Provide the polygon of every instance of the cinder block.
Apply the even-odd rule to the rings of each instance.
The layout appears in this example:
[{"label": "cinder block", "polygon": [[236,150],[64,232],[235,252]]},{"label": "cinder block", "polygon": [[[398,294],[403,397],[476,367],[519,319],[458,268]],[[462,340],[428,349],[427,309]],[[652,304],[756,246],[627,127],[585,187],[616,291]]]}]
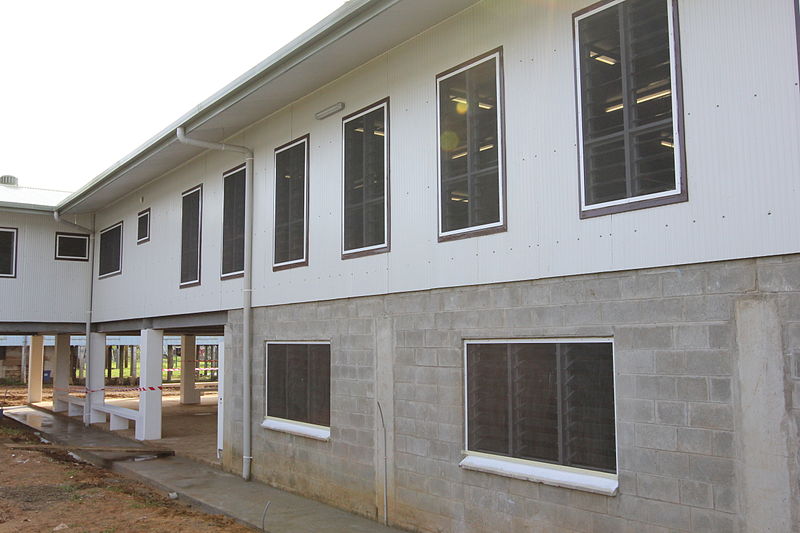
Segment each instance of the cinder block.
[{"label": "cinder block", "polygon": [[685,479],[688,475],[690,468],[690,454],[680,452],[662,451],[656,452],[657,466],[657,472],[660,474],[681,479]]},{"label": "cinder block", "polygon": [[728,324],[715,324],[709,326],[709,348],[714,349],[730,349],[734,341],[733,328]]},{"label": "cinder block", "polygon": [[732,484],[735,478],[735,464],[732,459],[694,455],[690,455],[690,473],[691,479],[698,481],[710,482],[716,485],[717,483],[728,484]]},{"label": "cinder block", "polygon": [[680,503],[694,507],[709,508],[713,508],[713,498],[712,485],[707,483],[697,481],[685,480],[680,480]]},{"label": "cinder block", "polygon": [[633,299],[646,299],[657,298],[662,296],[661,282],[662,274],[635,274],[633,275],[624,277],[620,279],[620,291],[621,298],[626,300]]},{"label": "cinder block", "polygon": [[763,263],[758,265],[758,290],[765,292],[792,292],[800,290],[800,263],[794,262],[789,263],[775,264],[765,264]]},{"label": "cinder block", "polygon": [[680,377],[676,379],[676,398],[685,401],[707,401],[709,397],[708,390],[708,383],[706,378],[702,377]]},{"label": "cinder block", "polygon": [[696,295],[703,294],[706,284],[706,278],[707,272],[703,269],[692,269],[678,268],[676,270],[662,274],[662,282],[663,294],[665,297],[674,296]]},{"label": "cinder block", "polygon": [[724,266],[720,268],[710,269],[707,275],[706,293],[741,293],[755,290],[756,278],[756,269],[754,263],[747,264],[742,262],[738,262],[734,265]]},{"label": "cinder block", "polygon": [[704,350],[702,351],[687,351],[687,373],[698,376],[709,375],[731,375],[731,358],[728,351],[720,351]]},{"label": "cinder block", "polygon": [[716,510],[730,513],[738,513],[738,500],[734,486],[729,486],[718,484],[714,486],[714,507]]},{"label": "cinder block", "polygon": [[731,406],[722,404],[698,403],[689,403],[689,425],[692,427],[699,427],[703,428],[733,430],[733,414]]},{"label": "cinder block", "polygon": [[637,447],[648,448],[662,450],[677,450],[677,435],[676,428],[649,424],[636,424],[635,429],[635,441]]},{"label": "cinder block", "polygon": [[653,400],[639,399],[621,399],[618,403],[618,415],[620,421],[639,422],[649,422],[651,423],[655,421],[654,412],[654,404]]},{"label": "cinder block", "polygon": [[682,351],[658,350],[654,352],[655,362],[655,370],[657,374],[674,375],[687,374],[686,353]]},{"label": "cinder block", "polygon": [[677,503],[680,501],[679,494],[678,480],[674,478],[662,476],[657,476],[639,473],[637,476],[637,489],[638,495],[645,498],[665,501]]},{"label": "cinder block", "polygon": [[678,450],[686,452],[710,455],[713,453],[713,442],[714,432],[709,430],[692,428],[677,428]]},{"label": "cinder block", "polygon": [[721,457],[732,458],[736,456],[734,433],[725,431],[715,431],[713,434],[713,455]]},{"label": "cinder block", "polygon": [[686,425],[687,417],[686,402],[666,401],[656,401],[656,419],[658,423],[669,425],[683,426]]},{"label": "cinder block", "polygon": [[676,399],[676,378],[663,376],[636,376],[636,396],[645,399]]},{"label": "cinder block", "polygon": [[728,403],[731,402],[732,396],[732,387],[730,378],[709,378],[710,392],[710,397],[711,401]]},{"label": "cinder block", "polygon": [[739,530],[734,516],[717,512],[710,510],[693,508],[691,511],[691,531],[698,533],[737,533]]},{"label": "cinder block", "polygon": [[651,374],[655,371],[654,356],[653,351],[641,350],[633,350],[615,349],[615,365],[616,371],[622,374]]}]

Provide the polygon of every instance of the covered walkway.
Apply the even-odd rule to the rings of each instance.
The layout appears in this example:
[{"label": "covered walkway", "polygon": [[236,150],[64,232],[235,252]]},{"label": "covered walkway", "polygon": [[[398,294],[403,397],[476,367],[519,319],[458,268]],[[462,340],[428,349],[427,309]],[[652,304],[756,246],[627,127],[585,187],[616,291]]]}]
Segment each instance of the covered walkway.
[{"label": "covered walkway", "polygon": [[[112,470],[138,479],[160,490],[177,493],[180,500],[212,513],[224,514],[260,530],[265,506],[270,503],[264,523],[266,531],[273,533],[306,532],[339,533],[344,531],[358,533],[375,533],[399,531],[320,503],[272,488],[255,481],[247,482],[239,477],[183,457],[167,457],[142,461],[130,461],[130,455],[123,457],[106,452],[81,452],[77,454],[90,461],[111,463]],[[66,446],[107,446],[132,447],[145,445],[117,434],[86,426],[79,420],[31,407],[16,407],[5,410],[5,415],[42,433],[49,441]],[[158,444],[165,446],[163,438]]]}]

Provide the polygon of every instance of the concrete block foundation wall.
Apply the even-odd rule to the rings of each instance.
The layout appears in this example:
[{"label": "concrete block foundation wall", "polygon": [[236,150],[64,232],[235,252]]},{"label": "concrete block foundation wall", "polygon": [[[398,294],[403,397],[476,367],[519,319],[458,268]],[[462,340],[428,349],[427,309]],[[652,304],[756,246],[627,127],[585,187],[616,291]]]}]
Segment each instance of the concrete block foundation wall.
[{"label": "concrete block foundation wall", "polygon": [[[253,476],[274,485],[377,519],[383,516],[383,434],[376,401],[380,401],[387,425],[389,518],[392,524],[415,531],[675,532],[800,531],[799,449],[800,401],[800,255],[468,287],[254,309],[253,404]],[[464,443],[463,339],[594,337],[614,337],[619,487],[617,496],[607,496],[459,469]],[[267,340],[331,340],[331,442],[322,442],[263,429],[265,382],[265,344]],[[226,413],[224,466],[233,472],[241,469],[241,311],[233,311],[226,332]]]}]

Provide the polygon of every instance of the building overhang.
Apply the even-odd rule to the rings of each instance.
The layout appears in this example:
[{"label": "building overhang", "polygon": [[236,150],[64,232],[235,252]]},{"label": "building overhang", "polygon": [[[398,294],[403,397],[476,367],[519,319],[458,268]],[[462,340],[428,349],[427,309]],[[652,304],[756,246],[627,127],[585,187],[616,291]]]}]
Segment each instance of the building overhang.
[{"label": "building overhang", "polygon": [[296,39],[191,110],[134,151],[59,204],[55,209],[62,214],[96,212],[200,154],[204,149],[178,143],[175,132],[181,126],[195,138],[207,141],[221,142],[297,100],[433,26],[478,2],[478,0],[351,0]]}]

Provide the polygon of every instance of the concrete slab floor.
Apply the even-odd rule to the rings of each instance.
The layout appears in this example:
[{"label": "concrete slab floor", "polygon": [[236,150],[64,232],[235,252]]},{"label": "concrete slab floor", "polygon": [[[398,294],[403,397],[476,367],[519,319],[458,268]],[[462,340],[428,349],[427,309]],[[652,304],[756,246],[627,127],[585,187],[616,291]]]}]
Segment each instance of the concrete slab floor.
[{"label": "concrete slab floor", "polygon": [[[183,457],[169,457],[144,461],[114,461],[111,470],[137,478],[158,489],[169,492],[176,492],[181,500],[212,513],[224,514],[260,530],[262,517],[266,504],[270,503],[265,522],[265,531],[272,533],[307,532],[337,533],[342,532],[372,533],[400,531],[312,500],[272,488],[255,481],[247,482],[239,477]],[[81,421],[30,407],[17,407],[5,410],[5,415],[39,431],[50,441],[66,445],[131,446],[132,441],[119,435],[91,427],[85,427]]]}]

